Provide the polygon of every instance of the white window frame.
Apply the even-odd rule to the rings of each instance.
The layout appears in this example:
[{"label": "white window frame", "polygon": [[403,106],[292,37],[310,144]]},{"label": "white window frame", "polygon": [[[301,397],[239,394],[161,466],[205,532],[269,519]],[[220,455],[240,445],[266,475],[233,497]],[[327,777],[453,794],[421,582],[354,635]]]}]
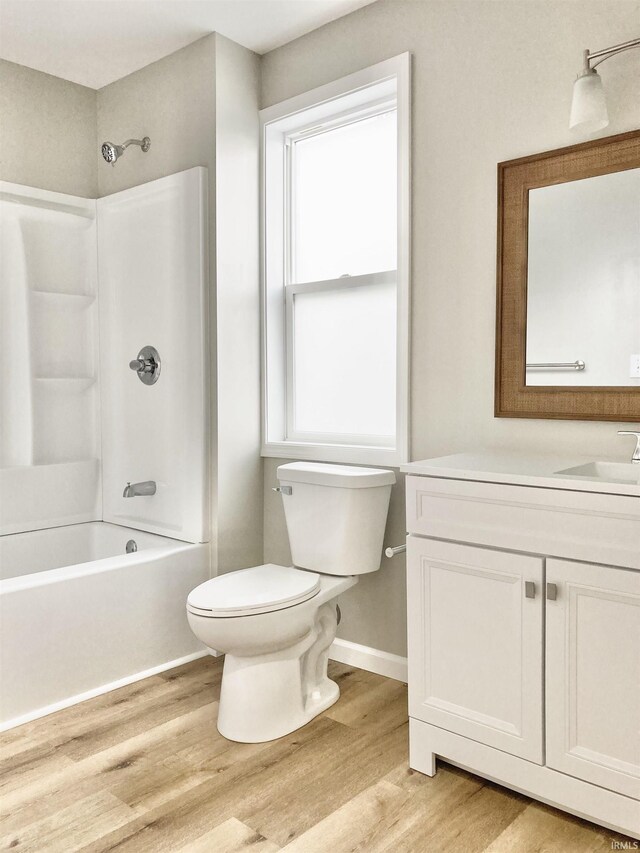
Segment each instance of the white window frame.
[{"label": "white window frame", "polygon": [[[409,438],[409,384],[410,214],[410,55],[406,53],[260,111],[262,150],[262,224],[262,456],[270,457],[395,466],[408,460]],[[384,112],[392,96],[397,114],[398,146],[397,270],[326,281],[292,284],[289,263],[290,207],[290,161],[286,149],[289,140],[304,137]],[[395,280],[397,296],[396,375],[396,434],[393,446],[384,444],[380,437],[369,436],[306,434],[292,431],[292,402],[287,391],[293,384],[293,356],[287,345],[287,327],[292,328],[292,304],[296,293],[387,282]],[[336,99],[343,99],[344,109],[336,112]]]}]

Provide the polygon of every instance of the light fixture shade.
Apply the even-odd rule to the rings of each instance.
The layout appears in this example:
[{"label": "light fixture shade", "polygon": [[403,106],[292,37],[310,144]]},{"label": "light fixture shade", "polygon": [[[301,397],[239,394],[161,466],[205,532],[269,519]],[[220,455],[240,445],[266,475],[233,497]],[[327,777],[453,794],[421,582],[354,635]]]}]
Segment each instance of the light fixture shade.
[{"label": "light fixture shade", "polygon": [[601,78],[594,69],[577,78],[574,84],[573,95],[569,125],[571,129],[592,133],[606,127],[609,123],[606,101]]}]

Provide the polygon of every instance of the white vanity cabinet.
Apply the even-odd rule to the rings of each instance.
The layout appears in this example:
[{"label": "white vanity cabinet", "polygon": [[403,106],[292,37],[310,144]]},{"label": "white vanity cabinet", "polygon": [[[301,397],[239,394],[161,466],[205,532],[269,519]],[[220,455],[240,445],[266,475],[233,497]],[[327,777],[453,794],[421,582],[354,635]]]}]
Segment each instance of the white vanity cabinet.
[{"label": "white vanity cabinet", "polygon": [[541,592],[545,565],[540,558],[410,536],[407,545],[408,570],[409,672],[409,708],[410,716],[537,763],[543,764],[542,695],[543,661],[543,609]]},{"label": "white vanity cabinet", "polygon": [[640,489],[606,493],[547,478],[539,486],[529,478],[520,486],[513,474],[502,484],[496,480],[462,479],[457,468],[450,477],[427,462],[407,464],[407,550],[410,767],[433,776],[436,756],[543,801],[636,838],[640,838]]},{"label": "white vanity cabinet", "polygon": [[545,658],[546,681],[546,765],[552,768],[640,800],[640,573],[621,569],[550,559],[547,563],[547,588],[553,596],[546,601]]}]

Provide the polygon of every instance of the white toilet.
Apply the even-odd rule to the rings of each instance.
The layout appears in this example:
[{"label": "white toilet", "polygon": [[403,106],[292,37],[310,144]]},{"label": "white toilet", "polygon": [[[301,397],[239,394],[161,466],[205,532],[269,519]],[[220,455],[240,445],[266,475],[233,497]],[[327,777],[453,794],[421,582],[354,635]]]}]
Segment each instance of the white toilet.
[{"label": "white toilet", "polygon": [[187,600],[188,621],[195,635],[210,649],[225,653],[217,729],[229,740],[252,743],[272,740],[298,729],[339,699],[339,687],[327,677],[328,649],[334,639],[337,625],[336,597],[357,582],[358,575],[379,570],[391,488],[396,479],[393,471],[340,465],[299,462],[281,465],[277,470],[294,566],[265,565],[221,575],[194,588]]}]

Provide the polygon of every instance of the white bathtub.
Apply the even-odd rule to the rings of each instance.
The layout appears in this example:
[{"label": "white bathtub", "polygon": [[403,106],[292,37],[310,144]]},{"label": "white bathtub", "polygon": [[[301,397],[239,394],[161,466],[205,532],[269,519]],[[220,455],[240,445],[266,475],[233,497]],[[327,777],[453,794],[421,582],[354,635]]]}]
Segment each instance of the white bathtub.
[{"label": "white bathtub", "polygon": [[[93,522],[0,537],[0,730],[6,729],[203,655],[201,644],[193,637],[186,620],[185,603],[189,590],[209,577],[209,546],[192,544],[103,522]],[[138,551],[126,554],[126,542],[135,540]]]}]

